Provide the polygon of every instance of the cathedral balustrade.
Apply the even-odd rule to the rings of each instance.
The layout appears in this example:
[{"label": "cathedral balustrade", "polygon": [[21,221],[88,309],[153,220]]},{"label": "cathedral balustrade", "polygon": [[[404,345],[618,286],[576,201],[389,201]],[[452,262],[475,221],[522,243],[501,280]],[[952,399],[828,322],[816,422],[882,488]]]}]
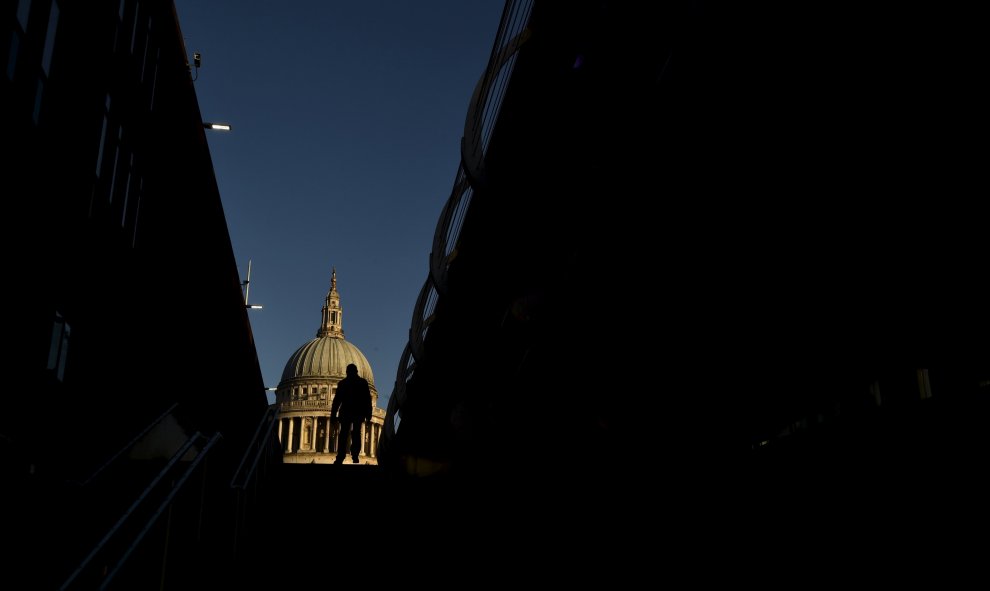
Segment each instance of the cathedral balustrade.
[{"label": "cathedral balustrade", "polygon": [[280,408],[284,410],[299,409],[329,409],[330,405],[328,401],[324,400],[293,400],[291,401],[282,402]]}]

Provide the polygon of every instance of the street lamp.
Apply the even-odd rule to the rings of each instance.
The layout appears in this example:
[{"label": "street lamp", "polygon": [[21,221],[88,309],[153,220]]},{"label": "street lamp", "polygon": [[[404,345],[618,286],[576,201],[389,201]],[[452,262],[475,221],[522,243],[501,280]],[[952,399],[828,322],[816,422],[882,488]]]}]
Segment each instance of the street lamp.
[{"label": "street lamp", "polygon": [[231,131],[231,125],[227,123],[219,123],[203,122],[204,128],[213,130],[224,131]]}]

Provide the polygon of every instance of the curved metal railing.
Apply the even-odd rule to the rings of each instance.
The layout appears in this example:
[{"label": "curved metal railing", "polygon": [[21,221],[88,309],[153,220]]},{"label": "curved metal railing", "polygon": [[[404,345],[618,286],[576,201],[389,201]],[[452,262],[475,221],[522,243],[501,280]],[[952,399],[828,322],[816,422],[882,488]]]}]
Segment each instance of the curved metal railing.
[{"label": "curved metal railing", "polygon": [[435,310],[439,295],[432,281],[428,279],[421,290],[414,308],[415,312],[412,319],[409,338],[409,347],[414,359],[422,359],[423,343],[434,317]]},{"label": "curved metal railing", "polygon": [[505,4],[494,44],[486,69],[477,84],[469,104],[461,146],[461,161],[456,174],[451,193],[440,215],[434,236],[433,249],[429,256],[429,274],[415,304],[408,343],[400,359],[395,385],[388,402],[382,437],[383,450],[387,450],[396,433],[402,406],[407,402],[406,387],[418,364],[424,360],[424,342],[439,300],[446,291],[448,272],[450,266],[457,256],[462,227],[477,187],[484,183],[484,161],[501,105],[511,77],[519,49],[531,35],[527,27],[532,10],[533,0],[518,1],[508,0]]},{"label": "curved metal railing", "polygon": [[484,178],[483,167],[484,159],[501,106],[514,66],[518,50],[531,35],[527,27],[532,8],[532,0],[518,2],[509,1],[505,5],[494,47],[484,74],[479,81],[470,100],[462,146],[462,166],[475,185]]},{"label": "curved metal railing", "polygon": [[442,211],[436,228],[429,263],[430,277],[439,292],[445,291],[447,271],[452,261],[456,258],[458,242],[462,225],[473,194],[473,189],[462,167],[458,167],[453,189]]}]

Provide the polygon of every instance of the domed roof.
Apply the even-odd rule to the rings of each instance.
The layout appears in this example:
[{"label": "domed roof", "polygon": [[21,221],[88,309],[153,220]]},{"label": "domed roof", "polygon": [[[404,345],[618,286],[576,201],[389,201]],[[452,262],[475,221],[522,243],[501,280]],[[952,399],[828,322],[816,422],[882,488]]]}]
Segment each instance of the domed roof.
[{"label": "domed roof", "polygon": [[325,299],[322,311],[321,324],[316,337],[296,350],[285,365],[280,383],[295,378],[334,378],[343,379],[346,375],[346,366],[352,363],[357,366],[359,376],[365,378],[373,388],[374,380],[370,365],[365,357],[357,347],[345,340],[342,328],[342,309],[340,305],[340,298],[336,288],[336,272],[333,268],[331,278],[331,287]]},{"label": "domed roof", "polygon": [[364,377],[373,387],[374,379],[370,365],[365,357],[357,347],[340,337],[325,336],[312,339],[295,351],[286,364],[281,377],[281,381],[304,377],[335,378],[343,378],[346,374],[346,366],[352,363],[357,366],[359,376]]}]

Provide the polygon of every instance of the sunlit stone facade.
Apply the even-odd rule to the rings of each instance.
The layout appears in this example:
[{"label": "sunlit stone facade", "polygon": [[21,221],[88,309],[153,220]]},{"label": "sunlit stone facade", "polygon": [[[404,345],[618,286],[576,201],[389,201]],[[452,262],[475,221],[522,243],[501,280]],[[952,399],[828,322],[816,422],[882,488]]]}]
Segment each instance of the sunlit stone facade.
[{"label": "sunlit stone facade", "polygon": [[[334,269],[331,276],[331,286],[322,309],[321,325],[316,337],[296,350],[287,362],[276,391],[276,401],[279,411],[278,435],[283,447],[285,463],[332,463],[336,458],[337,426],[330,424],[330,410],[338,381],[344,378],[347,365],[353,363],[358,367],[358,375],[368,380],[372,396],[373,412],[372,422],[363,424],[360,457],[361,464],[377,464],[379,439],[384,421],[385,411],[377,406],[378,394],[370,364],[358,348],[344,339],[340,298],[336,288],[336,274]],[[351,464],[351,456],[347,452],[345,463]]]}]

